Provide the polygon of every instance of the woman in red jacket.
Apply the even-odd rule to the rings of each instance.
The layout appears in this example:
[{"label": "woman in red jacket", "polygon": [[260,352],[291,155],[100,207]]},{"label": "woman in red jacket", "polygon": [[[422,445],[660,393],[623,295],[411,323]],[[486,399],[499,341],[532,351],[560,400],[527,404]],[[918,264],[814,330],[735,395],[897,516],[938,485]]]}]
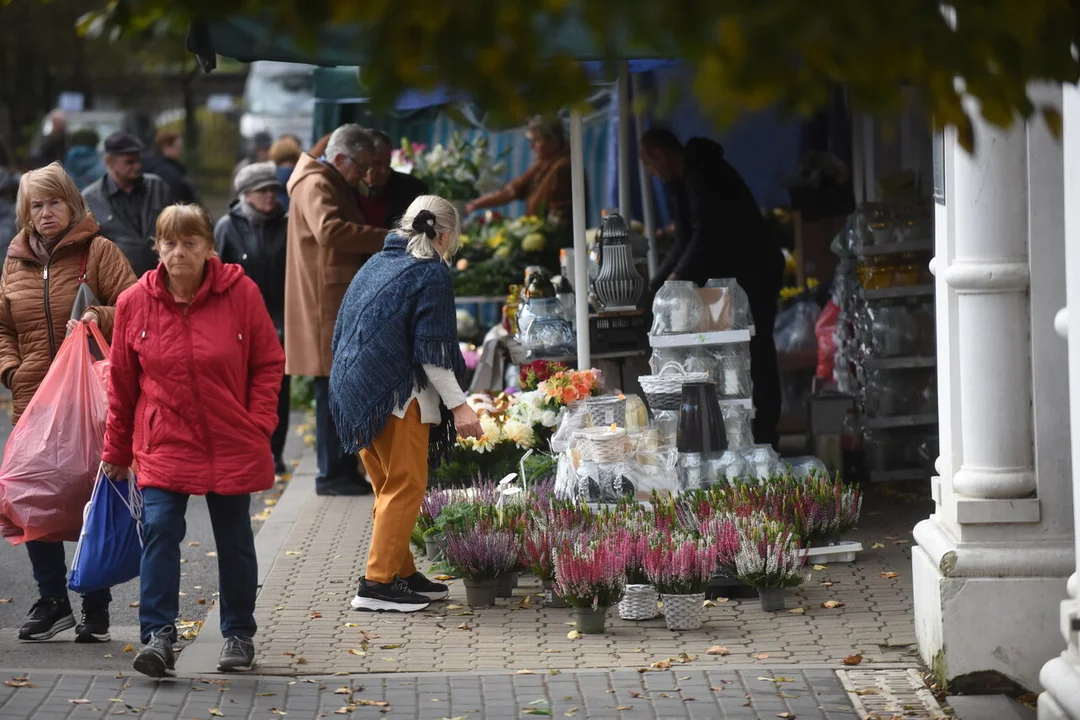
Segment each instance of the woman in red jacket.
[{"label": "woman in red jacket", "polygon": [[227,639],[219,661],[220,671],[247,670],[253,665],[257,568],[250,514],[250,493],[269,489],[274,481],[274,463],[269,442],[278,422],[277,406],[285,359],[276,331],[257,287],[238,265],[226,265],[214,256],[215,243],[208,214],[196,205],[175,205],[162,212],[157,222],[156,247],[162,262],[118,297],[111,351],[110,392],[104,463],[109,477],[122,476],[135,461],[138,481],[144,497],[140,619],[143,648],[134,661],[135,670],[152,677],[175,676],[175,621],[179,611],[180,547],[186,530],[184,517],[190,495],[206,495],[218,552],[222,635]]}]

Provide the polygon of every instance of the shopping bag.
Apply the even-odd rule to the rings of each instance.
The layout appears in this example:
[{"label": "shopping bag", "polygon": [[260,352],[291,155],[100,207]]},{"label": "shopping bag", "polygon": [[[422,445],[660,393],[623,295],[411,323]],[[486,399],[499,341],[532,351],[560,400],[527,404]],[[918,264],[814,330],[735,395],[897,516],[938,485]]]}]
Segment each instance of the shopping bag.
[{"label": "shopping bag", "polygon": [[79,540],[85,506],[91,497],[102,455],[107,414],[107,398],[100,367],[96,369],[88,343],[91,336],[107,356],[109,346],[95,323],[80,323],[63,342],[47,374],[9,437],[0,466],[0,534],[13,544],[39,539],[52,541]]},{"label": "shopping bag", "polygon": [[86,505],[85,518],[72,565],[68,587],[74,592],[85,593],[113,587],[129,581],[139,575],[143,542],[142,533],[142,495],[134,478],[113,480],[100,472],[90,502]]}]

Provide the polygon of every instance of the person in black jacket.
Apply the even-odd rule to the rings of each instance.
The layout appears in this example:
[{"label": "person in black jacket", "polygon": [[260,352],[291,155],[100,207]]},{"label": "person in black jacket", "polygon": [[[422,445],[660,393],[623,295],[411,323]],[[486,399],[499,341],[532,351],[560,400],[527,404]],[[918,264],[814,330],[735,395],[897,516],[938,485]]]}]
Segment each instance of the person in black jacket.
[{"label": "person in black jacket", "polygon": [[168,130],[163,130],[158,132],[155,138],[155,150],[145,154],[143,160],[144,171],[161,177],[169,186],[175,201],[186,204],[199,204],[199,199],[188,177],[186,167],[181,161],[184,150],[184,142],[181,133]]},{"label": "person in black jacket", "polygon": [[390,138],[383,132],[375,130],[368,130],[374,142],[375,150],[371,165],[364,178],[368,188],[368,194],[360,194],[359,203],[366,219],[371,226],[390,229],[395,227],[413,201],[418,197],[428,194],[428,188],[425,182],[411,175],[395,171],[391,166],[393,144]]},{"label": "person in black jacket", "polygon": [[[287,215],[277,196],[280,186],[272,161],[246,165],[237,175],[234,187],[239,197],[230,207],[229,213],[219,220],[214,231],[218,255],[223,262],[239,264],[259,288],[278,333],[279,340],[284,344],[284,319],[287,230]],[[276,472],[281,475],[287,470],[282,458],[289,425],[291,379],[287,374],[283,379],[279,397],[279,423],[271,439],[271,446],[274,456]]]},{"label": "person in black jacket", "polygon": [[760,208],[750,189],[738,172],[724,157],[724,148],[719,144],[706,138],[691,138],[684,147],[669,130],[653,129],[643,135],[640,151],[642,161],[648,171],[666,185],[675,216],[675,243],[651,284],[654,293],[669,279],[688,280],[701,285],[714,278],[735,278],[748,295],[756,332],[750,343],[752,382],[755,409],[754,434],[756,443],[776,445],[781,403],[777,354],[772,335],[778,296],[781,287],[784,261],[779,244],[769,232]]}]

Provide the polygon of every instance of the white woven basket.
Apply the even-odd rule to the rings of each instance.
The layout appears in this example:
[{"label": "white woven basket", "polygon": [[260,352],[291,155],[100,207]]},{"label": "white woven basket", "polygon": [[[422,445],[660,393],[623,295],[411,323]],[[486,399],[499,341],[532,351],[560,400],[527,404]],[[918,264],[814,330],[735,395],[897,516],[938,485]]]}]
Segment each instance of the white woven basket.
[{"label": "white woven basket", "polygon": [[649,406],[653,411],[672,410],[678,410],[681,403],[682,387],[684,383],[706,382],[710,379],[708,373],[702,372],[695,372],[687,373],[679,362],[669,361],[662,366],[658,374],[652,375],[639,376],[638,380],[647,397]]},{"label": "white woven basket", "polygon": [[632,584],[626,586],[624,597],[619,603],[618,609],[620,619],[635,621],[655,619],[659,614],[658,602],[659,596],[655,588],[649,585]]},{"label": "white woven basket", "polygon": [[664,616],[669,630],[696,630],[702,626],[704,617],[704,607],[705,593],[700,593],[688,595],[662,595]]},{"label": "white woven basket", "polygon": [[614,430],[607,428],[585,428],[574,433],[578,448],[584,460],[602,463],[620,462],[625,460],[631,451],[626,431],[622,428]]}]

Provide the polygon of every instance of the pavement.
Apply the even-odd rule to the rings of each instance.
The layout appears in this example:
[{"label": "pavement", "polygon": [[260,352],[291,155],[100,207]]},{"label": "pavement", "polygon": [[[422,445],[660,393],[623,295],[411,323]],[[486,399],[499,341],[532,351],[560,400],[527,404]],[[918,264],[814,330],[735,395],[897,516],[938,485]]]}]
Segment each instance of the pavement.
[{"label": "pavement", "polygon": [[156,682],[134,674],[119,642],[97,649],[112,656],[109,672],[88,673],[81,661],[45,670],[19,648],[0,654],[0,719],[102,718],[128,714],[143,718],[313,718],[330,716],[469,719],[544,716],[595,718],[939,718],[944,712],[921,680],[914,644],[910,566],[911,528],[932,511],[925,488],[898,486],[870,488],[860,529],[850,535],[867,549],[853,562],[812,568],[807,584],[789,594],[787,612],[764,613],[756,600],[717,600],[700,631],[671,632],[662,621],[626,622],[611,613],[606,635],[576,637],[570,610],[545,608],[537,581],[524,577],[513,597],[492,608],[469,609],[461,582],[450,580],[451,598],[421,614],[402,616],[356,613],[348,606],[365,561],[371,525],[372,498],[322,498],[313,494],[314,457],[308,452],[256,538],[260,567],[258,666],[250,676],[225,676],[214,673],[221,641],[214,606],[197,637],[178,657],[179,680]]}]

